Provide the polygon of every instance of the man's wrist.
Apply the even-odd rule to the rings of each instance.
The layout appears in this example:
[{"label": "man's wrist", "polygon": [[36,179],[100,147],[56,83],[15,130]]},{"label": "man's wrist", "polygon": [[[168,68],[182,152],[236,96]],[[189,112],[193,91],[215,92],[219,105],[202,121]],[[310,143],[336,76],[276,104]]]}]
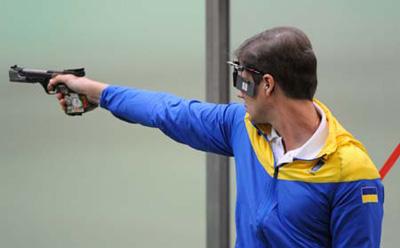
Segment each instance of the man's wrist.
[{"label": "man's wrist", "polygon": [[98,104],[100,103],[101,93],[102,95],[103,90],[109,86],[108,84],[103,83],[95,81],[94,82],[90,87],[88,90],[87,94],[86,94],[90,102]]}]

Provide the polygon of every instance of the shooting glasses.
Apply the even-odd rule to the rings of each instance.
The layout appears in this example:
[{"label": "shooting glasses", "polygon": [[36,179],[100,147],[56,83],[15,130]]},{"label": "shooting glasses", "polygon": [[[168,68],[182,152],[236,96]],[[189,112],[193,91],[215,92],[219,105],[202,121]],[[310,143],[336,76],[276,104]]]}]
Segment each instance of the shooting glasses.
[{"label": "shooting glasses", "polygon": [[266,74],[254,68],[253,68],[241,65],[240,65],[238,61],[228,61],[227,63],[231,66],[233,67],[233,86],[239,90],[244,91],[248,96],[253,97],[255,96],[256,83],[253,81],[247,81],[242,77],[238,73],[246,70],[252,73],[260,75]]}]

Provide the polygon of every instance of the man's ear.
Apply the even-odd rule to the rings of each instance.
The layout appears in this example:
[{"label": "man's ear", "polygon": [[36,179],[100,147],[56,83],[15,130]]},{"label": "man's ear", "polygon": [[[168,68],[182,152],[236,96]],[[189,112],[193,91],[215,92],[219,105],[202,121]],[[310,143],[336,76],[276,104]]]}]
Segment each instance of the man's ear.
[{"label": "man's ear", "polygon": [[269,96],[273,93],[275,86],[276,83],[272,75],[268,74],[264,74],[266,75],[263,75],[263,81],[262,81],[264,85],[264,90],[266,95]]}]

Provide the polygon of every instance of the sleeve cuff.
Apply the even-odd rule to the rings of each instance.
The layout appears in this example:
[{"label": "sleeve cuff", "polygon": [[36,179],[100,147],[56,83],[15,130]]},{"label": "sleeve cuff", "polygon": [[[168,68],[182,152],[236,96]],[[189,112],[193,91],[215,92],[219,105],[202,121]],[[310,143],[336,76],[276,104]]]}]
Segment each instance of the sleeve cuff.
[{"label": "sleeve cuff", "polygon": [[111,93],[115,91],[115,88],[117,88],[117,86],[108,85],[101,93],[99,103],[100,107],[107,109],[108,103],[107,97],[110,96]]}]

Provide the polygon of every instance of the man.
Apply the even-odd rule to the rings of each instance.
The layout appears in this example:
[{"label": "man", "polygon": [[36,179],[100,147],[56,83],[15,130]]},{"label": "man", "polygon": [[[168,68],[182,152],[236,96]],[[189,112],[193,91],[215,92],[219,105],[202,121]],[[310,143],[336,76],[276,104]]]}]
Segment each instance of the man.
[{"label": "man", "polygon": [[[362,144],[341,126],[325,105],[313,98],[317,86],[316,61],[310,41],[302,31],[289,27],[280,27],[264,31],[245,41],[236,52],[237,61],[232,62],[234,85],[240,90],[238,96],[244,100],[244,104],[215,104],[183,99],[172,95],[116,86],[111,86],[85,78],[78,78],[71,75],[58,75],[50,81],[49,88],[53,88],[55,84],[63,82],[74,91],[87,95],[90,101],[103,107],[122,120],[158,128],[176,141],[187,144],[196,149],[235,157],[237,177],[236,227],[237,231],[236,247],[379,247],[383,214],[384,191],[378,172]],[[61,105],[66,106],[63,96],[58,94]]]}]

